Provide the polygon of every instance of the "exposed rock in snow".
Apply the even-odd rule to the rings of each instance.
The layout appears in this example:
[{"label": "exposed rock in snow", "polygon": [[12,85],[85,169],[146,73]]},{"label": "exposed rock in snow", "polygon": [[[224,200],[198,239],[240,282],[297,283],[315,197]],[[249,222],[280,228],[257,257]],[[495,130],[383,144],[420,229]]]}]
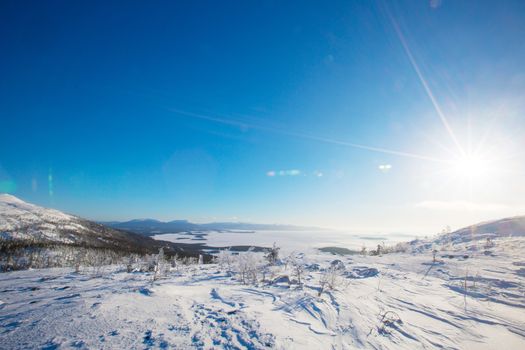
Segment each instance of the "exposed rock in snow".
[{"label": "exposed rock in snow", "polygon": [[335,260],[333,260],[330,264],[331,267],[337,270],[343,270],[345,269],[345,265],[341,260],[337,259]]},{"label": "exposed rock in snow", "polygon": [[359,266],[361,267],[353,267],[351,271],[347,271],[345,274],[346,277],[353,278],[365,278],[378,276],[379,272],[377,268],[372,268],[364,266]]},{"label": "exposed rock in snow", "polygon": [[273,284],[280,284],[278,283],[285,284],[290,284],[291,282],[291,281],[288,275],[282,275],[274,278],[271,282]]}]

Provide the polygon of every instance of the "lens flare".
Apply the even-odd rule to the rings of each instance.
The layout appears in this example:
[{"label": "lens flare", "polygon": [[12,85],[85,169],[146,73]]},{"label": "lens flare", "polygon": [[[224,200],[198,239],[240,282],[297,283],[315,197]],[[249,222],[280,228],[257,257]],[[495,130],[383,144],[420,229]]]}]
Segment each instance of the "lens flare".
[{"label": "lens flare", "polygon": [[53,197],[54,193],[53,184],[53,175],[51,167],[49,170],[48,177],[48,191],[49,197]]}]

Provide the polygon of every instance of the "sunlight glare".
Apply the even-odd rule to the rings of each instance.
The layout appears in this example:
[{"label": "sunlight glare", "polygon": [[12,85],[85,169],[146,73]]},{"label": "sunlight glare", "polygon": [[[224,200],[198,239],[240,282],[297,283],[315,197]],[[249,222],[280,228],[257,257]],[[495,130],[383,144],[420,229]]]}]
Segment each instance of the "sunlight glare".
[{"label": "sunlight glare", "polygon": [[460,178],[471,180],[474,179],[486,178],[489,171],[488,161],[477,155],[468,154],[461,157],[455,161],[453,165],[453,169],[454,175]]}]

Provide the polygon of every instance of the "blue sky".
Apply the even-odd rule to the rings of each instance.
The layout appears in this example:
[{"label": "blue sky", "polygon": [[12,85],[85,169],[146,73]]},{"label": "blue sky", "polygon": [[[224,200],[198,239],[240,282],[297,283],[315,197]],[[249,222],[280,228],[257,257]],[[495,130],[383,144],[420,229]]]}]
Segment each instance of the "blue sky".
[{"label": "blue sky", "polygon": [[433,1],[246,2],[158,1],[31,2],[3,1],[0,7],[0,115],[2,135],[0,139],[0,192],[10,192],[28,201],[98,220],[120,220],[141,217],[164,219],[184,218],[200,222],[220,220],[302,224],[383,232],[435,232],[447,225],[456,227],[487,219],[525,213],[524,162],[525,28],[525,3],[521,1]]}]

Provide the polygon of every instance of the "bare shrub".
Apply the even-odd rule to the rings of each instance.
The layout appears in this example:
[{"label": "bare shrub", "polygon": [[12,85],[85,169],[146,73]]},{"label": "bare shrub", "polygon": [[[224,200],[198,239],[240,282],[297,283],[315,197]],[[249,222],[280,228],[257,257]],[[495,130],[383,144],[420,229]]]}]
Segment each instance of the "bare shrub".
[{"label": "bare shrub", "polygon": [[335,290],[346,285],[344,277],[342,274],[342,270],[333,265],[328,266],[321,274],[319,282],[320,287],[318,295],[320,297],[325,290]]},{"label": "bare shrub", "polygon": [[302,259],[297,257],[296,255],[291,255],[289,259],[291,267],[292,267],[292,273],[293,277],[295,277],[298,284],[301,285],[302,283],[302,277],[304,273],[305,267],[305,265]]},{"label": "bare shrub", "polygon": [[380,325],[378,328],[378,333],[383,334],[390,334],[390,330],[388,329],[394,329],[398,328],[399,325],[403,324],[403,323],[400,317],[396,312],[392,311],[386,311],[382,316],[380,321]]}]

